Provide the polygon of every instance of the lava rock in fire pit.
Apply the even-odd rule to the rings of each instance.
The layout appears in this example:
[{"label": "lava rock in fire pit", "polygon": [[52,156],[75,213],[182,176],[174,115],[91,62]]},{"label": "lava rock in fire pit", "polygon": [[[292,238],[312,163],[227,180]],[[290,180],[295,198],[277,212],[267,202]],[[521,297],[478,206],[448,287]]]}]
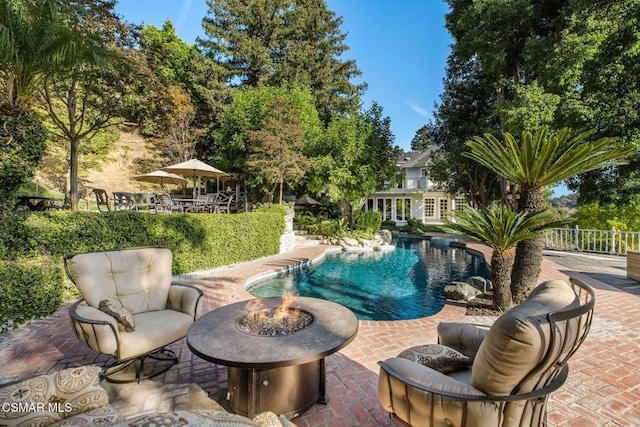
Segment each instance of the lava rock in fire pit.
[{"label": "lava rock in fire pit", "polygon": [[243,332],[254,335],[265,336],[279,336],[292,334],[305,328],[311,325],[314,320],[314,316],[305,310],[290,307],[284,308],[271,308],[249,313],[243,316],[238,320],[237,325],[238,329]]}]

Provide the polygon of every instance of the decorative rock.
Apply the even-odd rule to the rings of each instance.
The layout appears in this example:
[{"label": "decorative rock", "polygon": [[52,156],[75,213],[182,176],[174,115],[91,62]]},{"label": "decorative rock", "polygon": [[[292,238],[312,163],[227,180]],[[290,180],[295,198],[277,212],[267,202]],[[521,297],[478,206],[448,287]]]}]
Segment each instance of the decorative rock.
[{"label": "decorative rock", "polygon": [[491,290],[493,289],[491,280],[485,278],[481,276],[474,276],[467,278],[466,283],[470,284],[483,293],[486,293],[487,290]]},{"label": "decorative rock", "polygon": [[481,294],[481,292],[473,286],[467,283],[463,282],[452,282],[445,286],[444,291],[445,296],[449,299],[460,301],[469,301],[475,299],[475,297]]},{"label": "decorative rock", "polygon": [[367,247],[372,247],[373,245],[373,241],[369,240],[361,239],[363,238],[358,238],[357,241],[360,246]]},{"label": "decorative rock", "polygon": [[346,246],[350,246],[351,247],[355,246],[359,246],[359,242],[355,239],[348,237],[344,237],[342,240]]},{"label": "decorative rock", "polygon": [[381,252],[391,252],[395,250],[396,248],[396,246],[395,245],[387,244],[379,244],[375,246],[372,248],[376,251]]},{"label": "decorative rock", "polygon": [[385,244],[391,244],[391,243],[393,236],[390,230],[384,229],[376,232],[376,237],[379,237],[384,243]]},{"label": "decorative rock", "polygon": [[344,246],[343,249],[346,252],[373,252],[374,248],[369,246],[361,246],[357,245],[359,246]]}]

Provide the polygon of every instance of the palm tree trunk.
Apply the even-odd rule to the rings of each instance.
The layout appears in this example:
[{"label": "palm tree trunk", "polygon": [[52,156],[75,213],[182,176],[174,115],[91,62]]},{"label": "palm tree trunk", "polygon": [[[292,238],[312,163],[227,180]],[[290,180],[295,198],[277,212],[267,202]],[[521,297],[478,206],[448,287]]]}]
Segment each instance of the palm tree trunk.
[{"label": "palm tree trunk", "polygon": [[502,252],[495,250],[493,251],[491,260],[494,306],[505,313],[512,305],[511,291],[509,286],[515,254],[513,249]]},{"label": "palm tree trunk", "polygon": [[537,283],[543,258],[544,240],[544,236],[540,235],[535,238],[524,240],[518,243],[516,250],[515,260],[511,277],[511,291],[514,303],[518,304],[524,301],[528,296]]},{"label": "palm tree trunk", "polygon": [[[537,283],[543,258],[544,238],[541,234],[533,239],[527,239],[518,243],[515,255],[515,259],[511,276],[511,292],[514,304],[518,304],[524,301],[528,296]],[[544,207],[544,187],[525,188],[523,187],[520,194],[520,198],[518,202],[518,211],[536,211]]]}]

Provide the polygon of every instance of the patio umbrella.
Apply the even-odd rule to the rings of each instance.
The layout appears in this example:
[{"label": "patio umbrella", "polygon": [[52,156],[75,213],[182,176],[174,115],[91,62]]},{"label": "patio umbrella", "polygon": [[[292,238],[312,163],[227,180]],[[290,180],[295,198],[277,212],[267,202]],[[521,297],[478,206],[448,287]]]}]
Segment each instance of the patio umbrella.
[{"label": "patio umbrella", "polygon": [[161,186],[165,184],[182,184],[187,182],[186,179],[178,175],[161,170],[156,171],[140,175],[137,175],[133,177],[136,181],[154,183],[159,183]]},{"label": "patio umbrella", "polygon": [[295,204],[298,205],[306,205],[308,206],[319,205],[320,203],[308,195],[304,195],[299,198],[295,200]]},{"label": "patio umbrella", "polygon": [[[194,182],[197,177],[199,183],[200,177],[207,177],[211,178],[216,177],[228,176],[228,174],[197,159],[191,159],[184,162],[161,168],[164,171],[194,178]],[[199,185],[194,186],[194,197],[199,194]]]}]

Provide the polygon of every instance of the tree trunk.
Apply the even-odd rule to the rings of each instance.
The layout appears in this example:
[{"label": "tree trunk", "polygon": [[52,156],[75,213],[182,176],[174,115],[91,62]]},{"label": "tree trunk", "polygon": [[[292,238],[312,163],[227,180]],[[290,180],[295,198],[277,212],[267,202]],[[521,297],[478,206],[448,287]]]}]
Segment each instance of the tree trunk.
[{"label": "tree trunk", "polygon": [[[518,304],[524,301],[528,296],[537,283],[543,257],[544,239],[541,233],[536,238],[523,240],[517,244],[515,259],[511,276],[511,292],[514,303]],[[522,188],[518,202],[518,211],[535,211],[544,207],[544,187],[536,187],[534,188]]]},{"label": "tree trunk", "polygon": [[70,200],[70,207],[72,211],[77,211],[79,202],[78,179],[78,167],[79,145],[80,141],[75,141],[71,140],[70,143],[70,168],[69,172]]},{"label": "tree trunk", "polygon": [[512,305],[512,301],[510,287],[510,280],[515,253],[513,249],[504,252],[500,252],[495,249],[492,254],[491,266],[492,270],[493,295],[495,307],[503,312],[507,311]]}]

